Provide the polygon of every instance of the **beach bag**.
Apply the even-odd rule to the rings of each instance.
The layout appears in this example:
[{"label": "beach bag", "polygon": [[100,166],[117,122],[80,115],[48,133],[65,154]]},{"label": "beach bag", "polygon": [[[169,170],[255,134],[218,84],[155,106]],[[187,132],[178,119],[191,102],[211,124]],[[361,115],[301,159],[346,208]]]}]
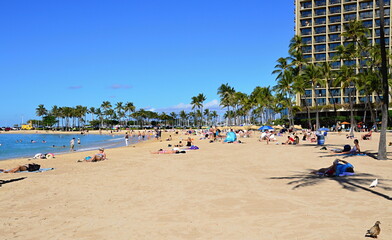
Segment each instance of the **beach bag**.
[{"label": "beach bag", "polygon": [[33,164],[28,164],[27,169],[27,171],[31,172],[36,171],[40,169],[40,165],[39,164],[31,163]]},{"label": "beach bag", "polygon": [[351,146],[349,145],[344,145],[343,152],[347,152],[351,150]]}]

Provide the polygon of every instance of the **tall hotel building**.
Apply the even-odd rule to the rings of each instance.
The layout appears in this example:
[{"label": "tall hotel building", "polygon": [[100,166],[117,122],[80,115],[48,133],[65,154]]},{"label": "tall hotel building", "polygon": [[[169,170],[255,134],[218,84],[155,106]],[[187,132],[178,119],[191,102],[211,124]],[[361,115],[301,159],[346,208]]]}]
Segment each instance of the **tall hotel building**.
[{"label": "tall hotel building", "polygon": [[[301,36],[303,41],[307,46],[303,48],[304,56],[314,63],[319,63],[327,61],[331,62],[332,70],[338,70],[342,64],[349,65],[358,64],[358,60],[352,62],[344,61],[334,61],[332,60],[337,51],[335,50],[337,46],[344,44],[341,34],[344,30],[344,25],[353,20],[361,20],[364,26],[371,31],[368,37],[372,44],[380,43],[380,21],[379,0],[295,0],[295,34]],[[348,93],[348,89],[342,89],[338,87],[331,87],[331,82],[325,87],[321,88],[317,88],[315,92],[310,89],[307,90],[304,96],[297,95],[296,105],[304,106],[304,101],[308,101],[308,106],[315,106],[315,96],[319,105],[326,105],[336,103],[340,104],[345,103],[349,103]],[[391,50],[391,39],[390,32],[391,28],[390,19],[390,0],[384,0],[385,37],[386,47]],[[365,96],[359,91],[355,89],[355,99],[356,103],[365,103]],[[375,95],[369,100],[372,102],[376,101]]]}]

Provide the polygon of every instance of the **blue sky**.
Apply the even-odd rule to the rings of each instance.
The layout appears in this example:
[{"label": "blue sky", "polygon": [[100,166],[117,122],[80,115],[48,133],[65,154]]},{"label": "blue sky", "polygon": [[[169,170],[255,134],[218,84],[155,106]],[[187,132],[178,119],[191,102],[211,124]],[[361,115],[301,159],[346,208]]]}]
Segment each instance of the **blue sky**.
[{"label": "blue sky", "polygon": [[287,56],[288,43],[294,34],[294,6],[292,1],[247,0],[243,1],[225,0],[151,0],[147,1],[119,0],[105,1],[101,0],[29,1],[15,1],[0,1],[0,27],[1,31],[0,46],[0,77],[2,85],[0,108],[0,126],[9,126],[30,119],[38,119],[34,110],[42,103],[47,109],[51,109],[53,105],[99,107],[103,101],[118,102],[133,102],[137,108],[153,109],[170,112],[180,107],[187,108],[192,96],[202,93],[207,96],[206,105],[212,107],[218,104],[217,88],[222,84],[228,83],[238,91],[249,93],[257,86],[275,85],[274,77],[271,73],[278,58]]}]

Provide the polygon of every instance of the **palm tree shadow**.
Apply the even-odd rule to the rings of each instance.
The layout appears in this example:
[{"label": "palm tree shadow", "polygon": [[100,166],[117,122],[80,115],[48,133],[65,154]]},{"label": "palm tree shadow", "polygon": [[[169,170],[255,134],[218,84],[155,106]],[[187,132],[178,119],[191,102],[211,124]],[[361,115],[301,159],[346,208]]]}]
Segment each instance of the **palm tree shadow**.
[{"label": "palm tree shadow", "polygon": [[[269,178],[275,180],[280,179],[284,179],[291,180],[286,184],[294,186],[292,188],[292,190],[300,189],[299,188],[311,186],[319,184],[325,181],[336,181],[344,189],[355,192],[361,190],[371,193],[384,198],[388,200],[392,200],[392,197],[389,196],[367,187],[377,176],[372,174],[364,173],[357,173],[353,176],[339,177],[327,177],[313,174],[309,173],[315,171],[315,170],[309,168],[307,172],[302,172],[295,174],[291,176],[281,177],[273,177]],[[379,178],[379,185],[376,187],[383,189],[387,191],[392,191],[392,187],[384,185],[385,182],[391,182],[392,180]]]},{"label": "palm tree shadow", "polygon": [[0,180],[0,187],[4,184],[5,184],[17,181],[23,180],[27,177],[23,177],[14,179],[6,180]]}]

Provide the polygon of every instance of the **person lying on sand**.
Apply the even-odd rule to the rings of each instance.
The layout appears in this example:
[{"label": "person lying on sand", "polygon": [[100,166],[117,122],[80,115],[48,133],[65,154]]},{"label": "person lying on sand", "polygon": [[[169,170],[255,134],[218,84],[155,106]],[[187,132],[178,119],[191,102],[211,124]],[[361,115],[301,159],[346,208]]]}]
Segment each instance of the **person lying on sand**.
[{"label": "person lying on sand", "polygon": [[95,162],[100,161],[107,160],[106,153],[104,152],[104,148],[100,148],[98,153],[96,154],[92,157],[87,157],[83,160],[78,160],[78,162],[84,162],[82,161],[89,162]]},{"label": "person lying on sand", "polygon": [[40,169],[40,165],[33,163],[31,164],[27,164],[16,167],[9,170],[0,169],[0,172],[7,173],[13,173],[26,171],[33,172],[31,171],[36,171]]},{"label": "person lying on sand", "polygon": [[330,167],[326,168],[322,168],[316,171],[312,171],[311,173],[324,176],[328,176],[329,177],[343,175],[348,174],[346,173],[353,174],[354,172],[354,166],[348,162],[343,160],[337,159],[336,159]]},{"label": "person lying on sand", "polygon": [[175,149],[170,150],[166,150],[160,149],[159,150],[155,152],[150,152],[153,154],[175,154],[186,153],[186,151],[174,148]]}]

